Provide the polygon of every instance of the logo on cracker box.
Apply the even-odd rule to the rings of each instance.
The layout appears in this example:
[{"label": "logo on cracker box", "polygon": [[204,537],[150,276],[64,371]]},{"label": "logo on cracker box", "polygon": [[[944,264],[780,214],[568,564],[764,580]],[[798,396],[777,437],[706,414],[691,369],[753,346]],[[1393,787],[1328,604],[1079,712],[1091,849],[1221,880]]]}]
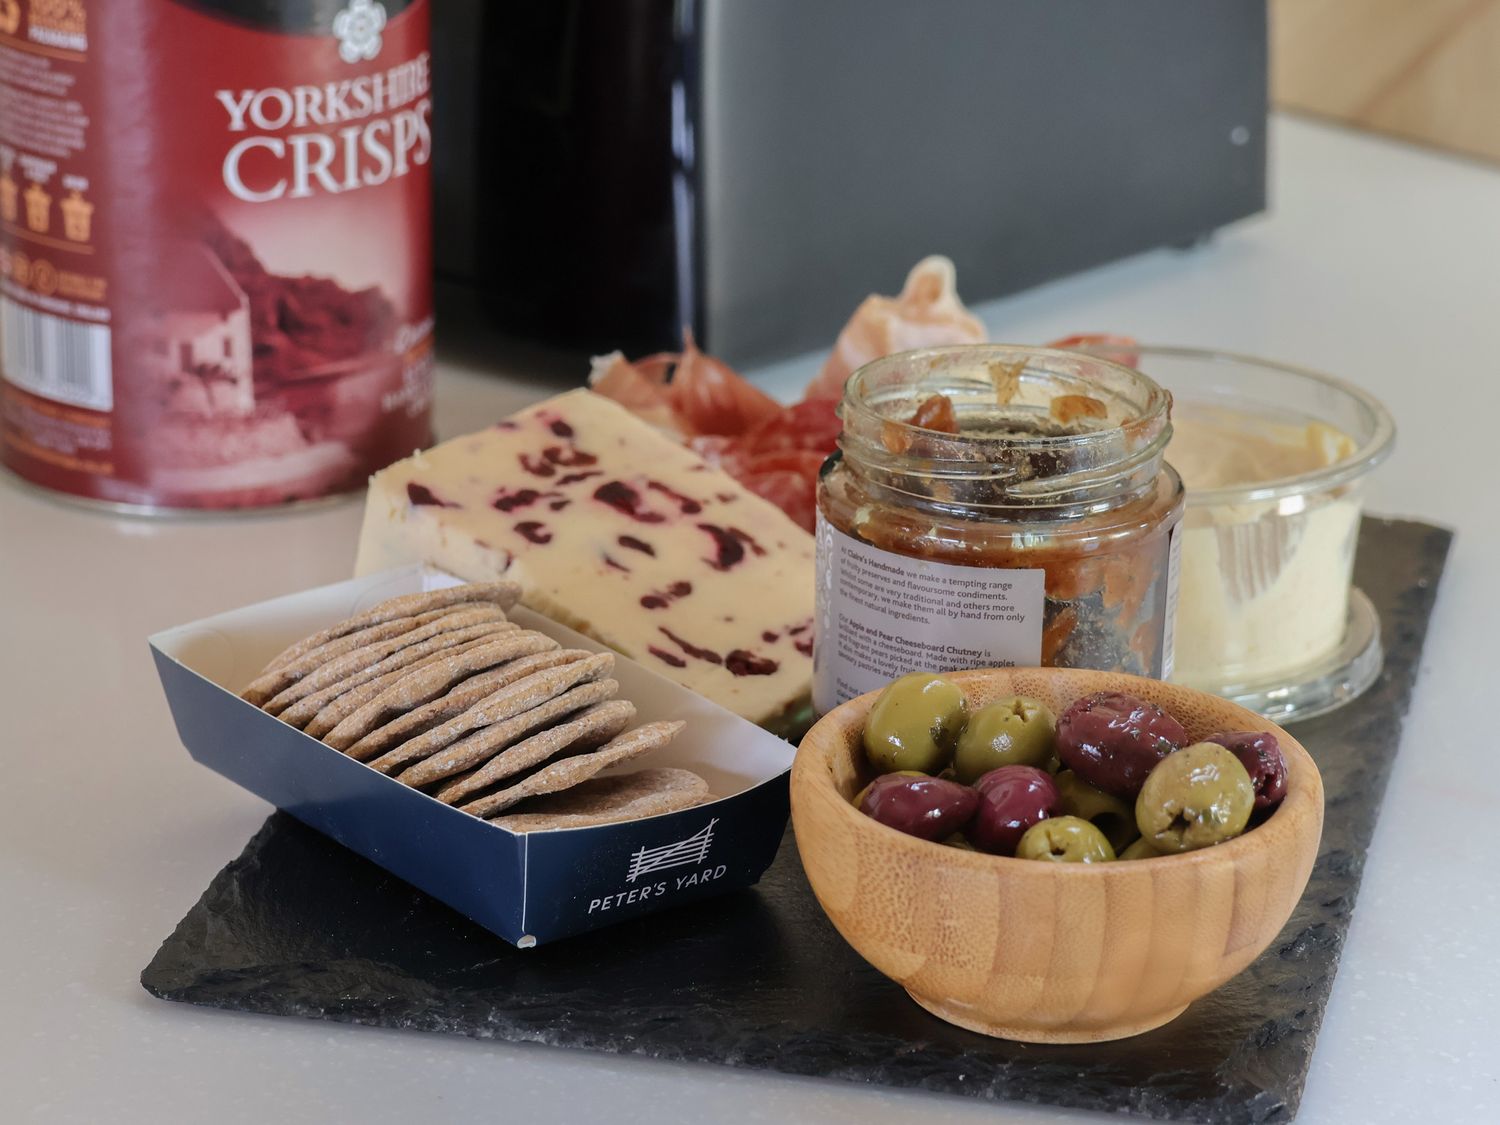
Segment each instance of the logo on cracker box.
[{"label": "logo on cracker box", "polygon": [[660,870],[683,866],[699,866],[706,860],[713,840],[713,828],[717,821],[715,817],[702,830],[690,837],[672,844],[649,849],[642,848],[632,855],[626,881],[634,884],[640,876]]},{"label": "logo on cracker box", "polygon": [[677,842],[652,848],[642,848],[632,853],[626,875],[626,883],[635,885],[630,889],[592,899],[586,912],[590,914],[664,895],[674,890],[679,891],[720,878],[728,871],[727,864],[674,876],[661,881],[639,883],[643,876],[670,869],[688,867],[702,868],[707,861],[714,837],[715,818],[693,835]]}]

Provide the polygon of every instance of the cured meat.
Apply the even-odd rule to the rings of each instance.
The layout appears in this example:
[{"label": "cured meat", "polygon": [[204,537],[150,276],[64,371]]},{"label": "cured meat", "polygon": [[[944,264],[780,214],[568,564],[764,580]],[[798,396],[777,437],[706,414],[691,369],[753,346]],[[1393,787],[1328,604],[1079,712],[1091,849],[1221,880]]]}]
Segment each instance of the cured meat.
[{"label": "cured meat", "polygon": [[638,416],[686,443],[701,457],[725,470],[751,491],[779,507],[806,530],[814,530],[817,474],[825,458],[835,450],[842,424],[836,411],[846,377],[857,366],[895,351],[923,346],[984,341],[986,329],[957,299],[953,262],[935,255],[914,266],[899,297],[867,297],[841,332],[836,348],[799,403],[783,407],[723,362],[701,351],[686,330],[682,353],[661,353],[631,362],[618,352],[594,359],[589,382],[593,390],[622,404]]},{"label": "cured meat", "polygon": [[631,363],[620,351],[592,358],[589,384],[594,391],[617,402],[645,421],[682,439],[691,435],[681,427],[665,379],[669,364],[655,362],[659,357],[650,357]]},{"label": "cured meat", "polygon": [[781,412],[781,405],[719,360],[699,350],[690,331],[684,330],[684,351],[678,358],[669,387],[674,408],[686,431],[691,434],[739,435]]},{"label": "cured meat", "polygon": [[690,439],[689,444],[700,456],[726,470],[748,489],[781,508],[790,517],[810,532],[814,528],[817,473],[826,457],[834,451],[841,426],[834,403],[828,400],[809,400],[787,407],[778,407],[777,412],[741,436],[706,435]]},{"label": "cured meat", "polygon": [[841,428],[836,404],[829,399],[805,400],[790,407],[778,407],[777,412],[735,439],[708,437],[693,439],[690,443],[699,455],[733,473],[750,460],[763,455],[790,452],[816,452],[825,456],[834,450]]},{"label": "cured meat", "polygon": [[589,382],[594,391],[617,402],[660,429],[685,439],[707,434],[738,436],[781,411],[782,406],[719,360],[699,350],[690,331],[684,331],[684,350],[680,353],[659,353],[631,362],[620,351],[593,358]]},{"label": "cured meat", "polygon": [[842,330],[830,357],[808,388],[805,397],[839,399],[848,376],[861,365],[894,352],[929,346],[983,342],[988,338],[983,323],[970,313],[956,294],[956,270],[951,259],[936,254],[920,261],[910,272],[900,295],[894,298],[874,294],[864,300]]},{"label": "cured meat", "polygon": [[794,521],[810,532],[814,530],[816,513],[816,490],[819,469],[826,458],[826,453],[811,451],[794,451],[756,456],[742,470],[734,475],[745,488],[778,507]]},{"label": "cured meat", "polygon": [[814,529],[817,474],[824,460],[835,449],[840,425],[833,403],[823,399],[778,408],[778,412],[742,436],[706,435],[690,439],[689,444],[700,456],[724,469],[748,489],[782,509],[790,517],[809,532]]}]

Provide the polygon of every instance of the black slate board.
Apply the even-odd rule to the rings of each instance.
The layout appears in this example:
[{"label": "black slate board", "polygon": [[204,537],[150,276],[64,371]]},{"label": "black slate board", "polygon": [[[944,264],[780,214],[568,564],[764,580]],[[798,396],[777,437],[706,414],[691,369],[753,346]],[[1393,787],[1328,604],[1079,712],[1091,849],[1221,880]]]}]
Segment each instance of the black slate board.
[{"label": "black slate board", "polygon": [[1355,577],[1380,612],[1387,654],[1382,678],[1357,705],[1299,725],[1295,732],[1320,763],[1327,794],[1325,838],[1308,890],[1282,935],[1247,971],[1164,1027],[1130,1040],[1091,1046],[1026,1047],[965,1032],[927,1015],[845,946],[814,903],[789,834],[775,863],[757,888],[529,951],[518,950],[286,815],[276,813],[212,884],[142,974],[142,984],[158,997],[216,1007],[732,1065],[966,1095],[1223,1123],[1287,1121],[1296,1111],[1409,700],[1451,533],[1419,523],[1365,520]]}]

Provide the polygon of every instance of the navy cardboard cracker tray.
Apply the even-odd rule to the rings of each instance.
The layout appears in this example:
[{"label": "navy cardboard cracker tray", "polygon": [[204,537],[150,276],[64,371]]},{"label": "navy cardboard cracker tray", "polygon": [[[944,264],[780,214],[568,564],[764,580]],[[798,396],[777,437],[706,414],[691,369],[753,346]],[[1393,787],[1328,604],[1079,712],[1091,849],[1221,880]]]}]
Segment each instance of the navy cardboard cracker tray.
[{"label": "navy cardboard cracker tray", "polygon": [[[529,947],[756,883],[774,858],[788,818],[787,775],[794,749],[790,744],[617,653],[614,677],[620,684],[619,696],[637,705],[637,722],[682,719],[687,725],[673,743],[625,768],[672,766],[691,769],[705,777],[717,799],[695,808],[621,824],[517,834],[463,813],[348,757],[241,699],[236,695],[272,657],[294,641],[393,596],[454,583],[448,575],[409,566],[275,599],[164,631],[149,638],[155,661],[181,741],[194,759],[452,907],[519,947]],[[518,606],[510,618],[572,647],[608,652],[604,645]]]}]

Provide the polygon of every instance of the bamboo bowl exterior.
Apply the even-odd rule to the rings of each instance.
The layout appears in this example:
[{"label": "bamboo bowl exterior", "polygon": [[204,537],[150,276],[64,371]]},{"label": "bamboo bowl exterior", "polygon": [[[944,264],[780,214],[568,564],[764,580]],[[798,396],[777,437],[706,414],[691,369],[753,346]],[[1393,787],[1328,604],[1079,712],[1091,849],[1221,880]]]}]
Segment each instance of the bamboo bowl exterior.
[{"label": "bamboo bowl exterior", "polygon": [[1163,706],[1197,739],[1220,730],[1273,730],[1288,764],[1288,793],[1273,817],[1233,841],[1184,855],[1097,865],[1054,864],[987,855],[915,839],[860,814],[850,800],[873,775],[862,754],[860,733],[876,692],[852,700],[823,717],[801,742],[791,774],[791,809],[797,845],[814,894],[840,933],[874,967],[904,987],[916,1002],[942,1019],[988,1035],[1035,1043],[1095,1042],[1125,1037],[1159,1026],[1245,968],[1277,936],[1303,892],[1319,849],[1324,794],[1316,764],[1296,740],[1264,719],[1227,701],[1176,685],[1120,674],[1064,669],[1013,669],[952,673],[975,707],[1017,693],[1042,700],[1058,714],[1077,697],[1101,690],[1125,691]]}]

